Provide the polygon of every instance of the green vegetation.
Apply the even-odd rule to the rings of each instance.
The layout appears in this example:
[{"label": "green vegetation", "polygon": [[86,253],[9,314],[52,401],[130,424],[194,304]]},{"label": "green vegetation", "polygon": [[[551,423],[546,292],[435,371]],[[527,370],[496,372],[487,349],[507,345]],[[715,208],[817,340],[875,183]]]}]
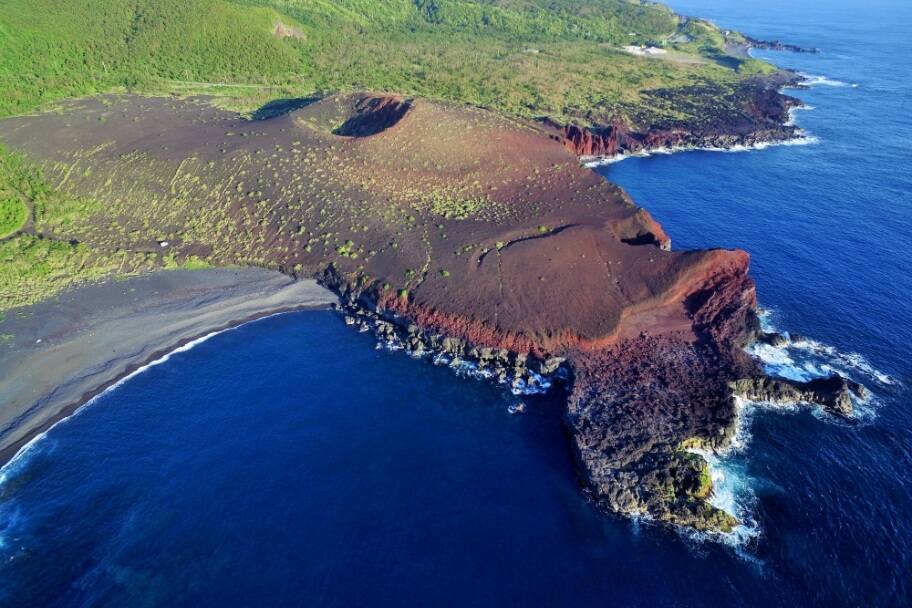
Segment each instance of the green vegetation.
[{"label": "green vegetation", "polygon": [[[732,82],[763,71],[760,61],[741,62],[724,54],[722,32],[706,21],[683,19],[658,3],[618,0],[568,0],[558,3],[547,0],[355,0],[102,0],[5,0],[0,28],[0,116],[28,112],[62,98],[119,90],[153,93],[207,93],[234,99],[223,102],[246,111],[275,98],[301,96],[324,90],[379,90],[486,105],[515,115],[603,123],[611,118],[632,118],[644,91],[660,88],[682,89],[695,78],[707,78],[715,82]],[[631,56],[616,49],[628,44],[655,43],[706,58],[703,63],[682,63]],[[644,118],[655,121],[675,119],[675,113],[663,111]]]},{"label": "green vegetation", "polygon": [[100,255],[83,245],[76,245],[44,239],[29,235],[25,235],[0,242],[0,307],[9,308],[35,303],[76,283],[103,278],[119,268],[113,259]]},{"label": "green vegetation", "polygon": [[691,450],[706,449],[706,442],[699,438],[693,437],[681,443],[677,451],[677,456],[682,468],[690,472],[689,487],[685,488],[686,493],[692,498],[700,500],[707,500],[713,492],[713,485],[708,463],[701,455]]},{"label": "green vegetation", "polygon": [[0,193],[0,239],[4,238],[22,229],[29,217],[29,210],[25,204],[18,195]]},{"label": "green vegetation", "polygon": [[[59,241],[30,234],[21,234],[0,240],[0,310],[31,304],[55,294],[73,285],[104,278],[116,274],[133,274],[155,267],[153,258],[142,254],[116,250],[101,250],[70,241]],[[44,182],[40,173],[26,165],[20,155],[10,154],[0,145],[0,191],[17,193],[0,199],[0,210],[5,210],[6,201],[14,202],[12,215],[18,223],[12,232],[19,230],[28,218],[28,210],[22,202],[21,196],[33,201],[36,212],[36,225],[44,230],[53,223],[67,225],[75,218],[98,206],[53,190]],[[0,217],[7,218],[6,213],[0,213]]]}]

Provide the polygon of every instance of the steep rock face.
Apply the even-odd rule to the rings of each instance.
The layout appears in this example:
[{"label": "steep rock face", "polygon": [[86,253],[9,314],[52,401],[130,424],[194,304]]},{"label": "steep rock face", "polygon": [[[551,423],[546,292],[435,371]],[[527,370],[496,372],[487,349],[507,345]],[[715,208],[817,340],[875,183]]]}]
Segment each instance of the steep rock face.
[{"label": "steep rock face", "polygon": [[704,148],[729,149],[740,146],[753,147],[760,144],[786,141],[795,138],[798,132],[795,126],[759,124],[748,128],[738,129],[712,128],[714,129],[673,127],[667,128],[655,127],[643,132],[633,131],[622,125],[618,125],[595,129],[573,125],[565,126],[563,132],[565,144],[571,151],[583,158],[612,157],[622,154],[632,154],[658,149],[689,148]]},{"label": "steep rock face", "polygon": [[341,125],[332,132],[337,135],[352,137],[364,137],[375,135],[388,129],[400,121],[408,111],[411,103],[397,97],[389,96],[364,96],[355,103],[352,115]]},{"label": "steep rock face", "polygon": [[614,223],[613,230],[618,239],[622,242],[629,245],[654,245],[665,251],[671,251],[671,239],[657,222],[643,209],[638,209],[636,213],[625,220]]},{"label": "steep rock face", "polygon": [[[568,330],[542,339],[509,331],[481,320],[430,309],[407,297],[357,288],[358,282],[336,274],[324,278],[324,282],[344,291],[347,300],[378,311],[381,337],[388,338],[395,324],[406,347],[420,352],[429,348],[488,366],[501,381],[527,383],[529,368],[551,374],[566,365],[573,377],[565,418],[584,484],[601,506],[619,514],[643,514],[661,521],[713,532],[728,531],[738,522],[707,502],[713,491],[704,460],[688,448],[721,449],[728,445],[734,433],[737,413],[729,383],[741,378],[761,376],[759,365],[741,350],[756,328],[754,283],[747,274],[750,256],[741,251],[712,251],[685,269],[662,295],[621,313],[616,333],[595,341]],[[647,330],[639,331],[638,321],[647,316]]]},{"label": "steep rock face", "polygon": [[643,514],[659,520],[709,531],[728,531],[736,523],[732,517],[706,502],[712,491],[702,458],[686,450],[691,447],[720,450],[728,445],[734,433],[737,411],[726,380],[761,374],[759,366],[736,345],[743,344],[754,326],[754,284],[747,274],[748,256],[742,252],[720,252],[692,277],[683,296],[693,333],[679,331],[655,334],[643,332],[596,350],[574,349],[568,357],[574,366],[575,380],[568,404],[567,423],[572,435],[573,447],[587,486],[598,501],[611,511]]},{"label": "steep rock face", "polygon": [[691,458],[683,448],[697,437],[699,444],[714,448],[724,448],[732,438],[736,416],[735,408],[712,360],[713,350],[675,338],[646,336],[627,340],[597,351],[573,353],[575,380],[568,407],[567,423],[572,435],[572,445],[586,485],[599,503],[614,512],[648,515],[658,520],[712,530],[724,530],[733,523],[693,493],[694,472]]},{"label": "steep rock face", "polygon": [[744,36],[744,45],[748,48],[754,48],[766,50],[783,51],[801,53],[819,54],[821,49],[803,47],[791,44],[783,43],[777,40],[768,41],[755,39],[748,36]]},{"label": "steep rock face", "polygon": [[[56,237],[75,238],[127,223],[109,236],[127,251],[161,253],[151,234],[174,231],[169,256],[206,255],[215,263],[268,264],[299,276],[318,276],[344,298],[347,322],[415,349],[434,350],[480,362],[507,384],[531,382],[533,373],[566,373],[572,387],[566,419],[587,487],[610,511],[641,514],[703,529],[726,530],[732,519],[704,502],[710,491],[703,461],[687,447],[722,447],[730,440],[736,414],[728,382],[761,376],[758,367],[740,348],[756,331],[754,284],[748,276],[748,254],[735,251],[671,251],[668,234],[618,187],[582,166],[548,127],[503,118],[482,109],[363,93],[297,103],[292,111],[251,123],[197,101],[122,98],[82,102],[70,112],[3,120],[0,136],[7,145],[47,161],[43,166],[68,192],[108,202],[88,226],[59,225]],[[95,171],[68,171],[92,152]],[[137,179],[135,156],[141,157],[145,173]],[[167,133],[169,146],[160,146],[159,134]],[[158,225],[167,216],[173,227]]]},{"label": "steep rock face", "polygon": [[758,307],[755,284],[748,274],[750,256],[744,251],[721,252],[713,252],[715,259],[708,266],[711,270],[702,280],[699,287],[686,295],[684,301],[693,321],[696,332],[718,346],[737,353],[760,333],[760,326],[756,311]]}]

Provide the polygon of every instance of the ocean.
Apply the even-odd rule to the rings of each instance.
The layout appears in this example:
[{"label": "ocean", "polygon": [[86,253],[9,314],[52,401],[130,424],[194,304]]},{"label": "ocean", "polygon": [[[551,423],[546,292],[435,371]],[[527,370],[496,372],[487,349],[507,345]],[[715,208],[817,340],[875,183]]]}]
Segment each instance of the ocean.
[{"label": "ocean", "polygon": [[726,247],[748,250],[766,326],[805,337],[792,348],[756,348],[771,373],[806,378],[838,370],[867,385],[872,395],[850,420],[838,419],[815,408],[744,404],[736,448],[712,460],[718,503],[737,512],[746,524],[724,542],[598,512],[583,494],[562,424],[560,395],[534,396],[525,415],[509,414],[513,396],[492,385],[402,353],[378,349],[370,334],[354,332],[332,311],[296,312],[269,317],[210,337],[144,370],[55,427],[0,472],[0,606],[494,605],[745,606],[886,606],[912,603],[912,276],[912,74],[912,4],[905,0],[749,0],[671,0],[673,8],[761,38],[822,48],[821,55],[761,52],[755,54],[809,75],[810,90],[792,92],[810,107],[794,115],[813,143],[734,153],[692,152],[629,159],[596,169],[622,186],[664,226],[676,248]]}]

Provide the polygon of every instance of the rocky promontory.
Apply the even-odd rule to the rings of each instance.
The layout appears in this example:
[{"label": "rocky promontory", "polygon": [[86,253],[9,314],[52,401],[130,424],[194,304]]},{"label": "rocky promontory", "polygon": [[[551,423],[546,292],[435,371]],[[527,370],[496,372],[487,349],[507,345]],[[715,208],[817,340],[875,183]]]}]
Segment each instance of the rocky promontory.
[{"label": "rocky promontory", "polygon": [[743,110],[736,113],[725,111],[712,112],[712,108],[701,108],[690,113],[692,117],[669,122],[638,123],[627,119],[614,119],[606,125],[597,120],[593,126],[556,125],[568,148],[580,157],[587,159],[640,153],[652,150],[687,148],[729,149],[737,147],[755,147],[762,144],[780,143],[800,136],[800,130],[789,121],[789,111],[802,105],[800,100],[780,92],[784,88],[800,86],[801,77],[794,72],[780,71],[773,75],[747,80],[736,86],[733,91],[723,90],[717,83],[705,82],[696,83],[682,90],[669,91],[660,89],[647,93],[650,103],[663,104],[673,101],[677,108],[682,104],[682,99],[702,99],[715,96],[730,98]]},{"label": "rocky promontory", "polygon": [[[582,148],[554,126],[504,117],[483,109],[392,95],[338,95],[291,105],[289,113],[248,121],[199,99],[179,100],[130,96],[83,100],[50,113],[0,121],[0,140],[42,168],[51,184],[63,193],[104,202],[82,215],[53,215],[53,200],[41,220],[42,235],[159,261],[166,266],[200,263],[266,266],[299,277],[314,277],[339,295],[347,322],[401,348],[444,355],[451,364],[467,363],[520,393],[560,384],[568,391],[565,420],[586,490],[606,509],[710,531],[729,531],[736,521],[707,502],[713,492],[705,460],[692,449],[722,449],[732,440],[737,416],[734,394],[804,398],[829,390],[837,407],[845,401],[840,387],[768,385],[757,362],[742,349],[759,334],[756,295],[747,252],[721,250],[675,251],[662,227],[619,188],[579,164],[577,153],[612,151],[611,146],[654,145],[658,134],[603,133],[597,148]],[[717,124],[718,138],[758,137],[761,128],[785,135],[793,128],[779,124],[790,103],[769,83],[747,90],[744,126]]]},{"label": "rocky promontory", "polygon": [[852,395],[862,399],[866,398],[866,390],[862,385],[834,373],[827,377],[814,379],[807,381],[798,381],[785,378],[764,377],[743,379],[731,382],[729,385],[735,395],[748,400],[768,402],[776,404],[801,402],[820,405],[834,413],[845,416],[853,413]]}]

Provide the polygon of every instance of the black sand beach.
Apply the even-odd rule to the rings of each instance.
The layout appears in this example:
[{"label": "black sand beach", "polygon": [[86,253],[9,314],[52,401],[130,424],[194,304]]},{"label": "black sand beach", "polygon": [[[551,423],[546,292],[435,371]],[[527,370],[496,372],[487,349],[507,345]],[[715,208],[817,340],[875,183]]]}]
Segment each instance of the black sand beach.
[{"label": "black sand beach", "polygon": [[132,371],[199,337],[275,313],[299,309],[324,307],[337,300],[335,296],[312,281],[296,281],[277,272],[247,268],[157,272],[125,281],[112,281],[68,291],[53,299],[31,306],[8,311],[0,324],[0,335],[6,336],[0,346],[0,464],[9,461],[23,445]]}]

